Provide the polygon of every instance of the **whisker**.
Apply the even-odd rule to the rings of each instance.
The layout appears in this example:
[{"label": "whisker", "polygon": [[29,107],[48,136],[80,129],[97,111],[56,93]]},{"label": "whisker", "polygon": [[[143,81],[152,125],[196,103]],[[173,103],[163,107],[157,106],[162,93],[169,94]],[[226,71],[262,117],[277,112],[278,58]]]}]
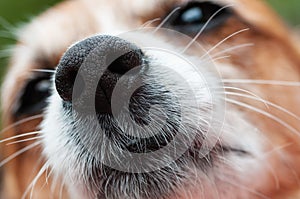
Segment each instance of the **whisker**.
[{"label": "whisker", "polygon": [[0,25],[4,28],[9,31],[14,29],[14,26],[12,24],[2,17],[0,17]]},{"label": "whisker", "polygon": [[[224,87],[225,89],[236,90],[242,92],[244,92],[251,95],[250,96],[252,96],[254,97],[252,98],[259,100],[257,101],[263,102],[266,107],[267,108],[269,109],[270,108],[268,103],[266,103],[266,100],[252,92],[244,89],[232,87]],[[224,93],[230,95],[238,94],[239,93],[233,92],[224,91],[226,92]],[[249,95],[245,95],[248,97]],[[240,95],[242,95],[241,93]]]},{"label": "whisker", "polygon": [[28,142],[28,141],[37,140],[42,138],[45,136],[38,136],[34,137],[25,139],[12,142],[5,144],[7,145],[11,145],[19,143]]},{"label": "whisker", "polygon": [[[280,155],[280,159],[282,160],[292,173],[292,174],[297,182],[298,185],[300,185],[300,181],[298,173],[289,162],[286,158],[286,156],[284,154],[280,153],[280,151],[288,147],[293,145],[295,143],[288,143],[286,144],[278,147],[274,147],[272,151],[270,151],[270,153],[275,152],[279,154]],[[267,151],[266,155],[268,156],[269,154]],[[263,155],[265,155],[264,153]]]},{"label": "whisker", "polygon": [[4,48],[6,49],[1,49],[0,52],[0,58],[6,58],[10,57],[13,52],[13,47],[10,45],[8,45]]},{"label": "whisker", "polygon": [[150,20],[141,25],[139,29],[141,29],[145,28],[153,23],[157,21],[160,21],[162,19],[160,18],[156,18],[151,20]]},{"label": "whisker", "polygon": [[262,156],[268,156],[274,153],[275,152],[280,151],[284,149],[293,145],[294,144],[290,142],[290,143],[283,144],[283,145],[272,148],[273,149],[262,154]]},{"label": "whisker", "polygon": [[231,57],[231,55],[228,55],[224,56],[216,57],[212,59],[211,57],[203,60],[204,61],[201,61],[202,64],[209,63],[213,62],[218,60],[227,59]]},{"label": "whisker", "polygon": [[210,56],[210,57],[206,59],[208,59],[212,58],[212,59],[217,57],[218,56],[219,56],[225,53],[233,51],[239,49],[247,47],[251,47],[255,45],[252,43],[245,43],[247,44],[243,44],[234,46],[231,47],[216,53],[215,54]]},{"label": "whisker", "polygon": [[293,117],[298,120],[300,120],[300,117],[298,116],[294,113],[276,104],[266,100],[262,99],[258,99],[254,97],[247,95],[240,94],[238,93],[230,92],[226,92],[226,94],[231,95],[233,95],[243,97],[250,99],[254,99],[255,100],[260,101],[268,105],[269,106],[276,108],[276,109],[281,111]]},{"label": "whisker", "polygon": [[16,34],[17,32],[17,28],[12,24],[2,17],[0,17],[0,26],[2,26],[3,27],[5,31],[2,30],[2,32],[5,32],[5,34],[8,34],[12,36],[8,39],[12,39],[16,40],[17,36]]},{"label": "whisker", "polygon": [[4,59],[9,57],[10,55],[5,52],[0,52],[0,59]]},{"label": "whisker", "polygon": [[182,8],[180,7],[175,8],[162,22],[156,27],[156,28],[153,32],[153,34],[159,30],[170,18],[172,15],[180,9]]},{"label": "whisker", "polygon": [[55,175],[53,167],[51,167],[50,171],[46,176],[46,181],[49,181],[50,176],[52,175],[52,181],[51,183],[50,190],[53,194],[57,188],[57,185],[60,183],[57,175]]},{"label": "whisker", "polygon": [[27,136],[39,134],[42,132],[38,131],[35,131],[33,132],[32,132],[21,134],[14,136],[1,140],[0,139],[0,143],[6,142],[14,139]]},{"label": "whisker", "polygon": [[[263,98],[252,92],[248,90],[240,88],[229,86],[224,86],[223,88],[225,89],[234,90],[242,92],[247,93],[257,98],[263,100],[261,101],[265,101]],[[268,109],[269,107],[267,103],[266,102],[265,105]]]},{"label": "whisker", "polygon": [[[49,166],[48,166],[45,171],[44,174],[45,172],[45,181],[41,188],[42,189],[46,187],[46,185],[50,184],[49,183],[49,179],[51,176],[53,172],[53,169],[50,169],[50,172],[48,172],[49,168]],[[53,191],[50,187],[50,193],[54,193],[54,189]],[[51,198],[55,199],[52,197],[51,197]]]},{"label": "whisker", "polygon": [[260,198],[269,199],[271,199],[265,195],[264,195],[261,193],[257,191],[253,190],[252,190],[249,188],[245,186],[240,185],[242,184],[237,184],[230,180],[226,180],[222,178],[220,178],[221,180],[238,188],[240,188],[250,193],[260,197]]},{"label": "whisker", "polygon": [[21,199],[25,199],[29,192],[30,190],[30,199],[34,198],[33,197],[33,191],[34,187],[39,179],[48,168],[49,166],[47,162],[42,166],[42,167],[38,173],[29,185],[25,191]]},{"label": "whisker", "polygon": [[48,69],[34,69],[30,71],[37,72],[49,73],[53,73],[53,74],[57,71],[54,70]]},{"label": "whisker", "polygon": [[274,164],[273,166],[270,162],[262,160],[263,162],[266,166],[274,180],[276,188],[279,189],[280,189],[280,181],[275,169],[274,168]]},{"label": "whisker", "polygon": [[33,115],[35,116],[28,117],[16,122],[13,124],[6,127],[0,131],[0,134],[2,134],[11,129],[17,126],[33,120],[42,118],[43,116],[43,114],[39,114],[37,115]]},{"label": "whisker", "polygon": [[[219,191],[215,181],[215,176],[211,175],[213,176],[207,176],[209,175],[205,174],[201,176],[205,177],[203,178],[208,181],[211,186],[210,189],[211,187],[211,191],[213,198],[220,199],[221,199]],[[205,196],[204,198],[206,198]]]},{"label": "whisker", "polygon": [[223,79],[222,82],[225,83],[231,83],[248,84],[255,84],[268,85],[285,86],[297,87],[300,86],[300,82],[292,81],[287,81],[269,80],[263,80],[241,79]]},{"label": "whisker", "polygon": [[65,178],[62,183],[61,181],[61,184],[59,190],[59,199],[63,199],[63,194],[65,183]]},{"label": "whisker", "polygon": [[296,134],[294,135],[300,136],[299,131],[284,121],[277,117],[269,113],[258,108],[256,108],[248,104],[242,102],[238,102],[238,101],[226,98],[225,97],[225,101],[226,101],[233,104],[237,105],[241,107],[243,107],[258,113],[263,115],[275,121],[283,126],[292,132]]},{"label": "whisker", "polygon": [[199,58],[200,60],[207,56],[214,50],[221,45],[231,38],[239,34],[249,30],[249,28],[245,28],[231,34],[219,42],[214,46],[211,48],[203,55]]},{"label": "whisker", "polygon": [[185,47],[181,53],[184,53],[199,37],[203,32],[208,25],[217,14],[218,14],[223,10],[230,7],[234,6],[235,5],[229,5],[225,6],[216,11],[207,21],[197,34],[189,44]]},{"label": "whisker", "polygon": [[[276,146],[276,147],[273,146],[272,150],[269,151],[262,154],[257,158],[262,161],[264,165],[265,163],[270,170],[272,174],[275,181],[276,188],[280,189],[280,185],[278,177],[276,174],[275,170],[273,169],[271,164],[266,161],[266,158],[271,155],[271,154],[276,153],[280,156],[280,159],[284,162],[286,166],[288,166],[290,170],[291,170],[294,175],[295,171],[293,168],[291,168],[287,160],[284,159],[284,155],[283,157],[281,153],[280,155],[280,151],[292,145],[292,143],[287,143],[280,146]],[[296,175],[297,176],[296,179],[298,183],[299,181],[298,176]]]},{"label": "whisker", "polygon": [[[251,95],[258,99],[260,99],[260,101],[264,103],[267,109],[268,108],[269,110],[269,107],[267,103],[265,103],[265,100],[261,97],[254,93],[248,90],[240,88],[228,86],[225,86],[221,87],[221,89],[223,89],[234,90],[246,93]],[[224,93],[224,91],[221,92],[222,93],[226,94],[229,93],[237,93],[235,92],[231,92],[225,91],[226,92]],[[220,87],[218,88],[220,89]]]},{"label": "whisker", "polygon": [[46,176],[45,180],[45,184],[48,184],[49,182],[49,180],[51,173],[53,169],[49,170],[51,171],[49,172],[48,173],[49,169],[48,167],[45,172],[45,176]]},{"label": "whisker", "polygon": [[11,32],[5,31],[0,31],[0,37],[3,38],[7,39],[16,40],[15,36],[10,33]]},{"label": "whisker", "polygon": [[11,155],[0,162],[0,167],[4,166],[4,165],[18,156],[37,146],[41,144],[41,140],[40,142],[36,142],[23,148],[16,152]]}]

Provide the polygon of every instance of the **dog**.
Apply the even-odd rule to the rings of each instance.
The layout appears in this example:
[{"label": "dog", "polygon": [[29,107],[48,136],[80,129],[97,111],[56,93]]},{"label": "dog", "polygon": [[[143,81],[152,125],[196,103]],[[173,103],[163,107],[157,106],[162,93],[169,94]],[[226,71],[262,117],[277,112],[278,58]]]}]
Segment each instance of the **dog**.
[{"label": "dog", "polygon": [[165,0],[129,1],[75,0],[62,2],[41,14],[20,30],[9,63],[9,69],[2,87],[3,128],[1,146],[2,156],[1,198],[10,199],[30,198],[115,199],[181,199],[185,198],[198,199],[259,199],[299,199],[300,151],[300,83],[300,45],[297,37],[264,2],[243,0]]}]

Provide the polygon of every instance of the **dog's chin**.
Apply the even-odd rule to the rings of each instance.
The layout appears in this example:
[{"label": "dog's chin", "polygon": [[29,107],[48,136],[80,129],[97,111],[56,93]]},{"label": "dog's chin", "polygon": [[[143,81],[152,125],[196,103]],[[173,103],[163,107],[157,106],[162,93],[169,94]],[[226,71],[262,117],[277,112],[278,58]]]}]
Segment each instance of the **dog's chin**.
[{"label": "dog's chin", "polygon": [[99,198],[131,198],[141,199],[160,198],[173,198],[182,187],[188,187],[192,179],[197,181],[194,174],[198,173],[197,170],[208,171],[211,166],[212,168],[212,158],[209,154],[205,158],[199,159],[193,157],[196,153],[193,149],[189,150],[178,159],[166,166],[155,171],[140,173],[131,173],[117,170],[105,165],[97,165],[101,167],[92,167],[93,172],[88,174],[89,184],[83,189],[90,190],[91,195],[96,196]]},{"label": "dog's chin", "polygon": [[[183,142],[191,140],[191,143],[187,144],[185,150],[177,157],[166,154],[158,153],[177,137],[182,127],[178,126],[180,116],[178,107],[171,103],[167,103],[165,109],[167,120],[166,124],[158,128],[152,132],[153,136],[149,137],[139,138],[142,132],[131,133],[136,129],[130,127],[131,135],[125,133],[118,128],[117,123],[111,115],[107,114],[97,114],[97,122],[94,117],[83,116],[79,114],[74,114],[69,106],[65,105],[54,92],[52,97],[49,110],[43,123],[45,133],[44,146],[44,151],[49,163],[54,170],[56,175],[65,177],[67,182],[77,182],[74,184],[68,184],[71,193],[80,190],[85,195],[78,198],[96,198],[137,198],[141,199],[160,198],[169,198],[176,193],[182,187],[186,186],[191,179],[195,177],[197,171],[207,171],[213,164],[213,157],[217,152],[216,147],[209,153],[204,155],[199,152],[202,146],[204,130],[198,129],[195,137],[191,138],[182,136]],[[149,118],[146,113],[142,114],[137,111],[134,113],[140,113],[133,118],[133,122],[138,122],[142,127],[140,130],[146,129]],[[140,155],[146,154],[146,155],[137,159],[131,157],[137,154]],[[156,154],[156,158],[148,157],[147,154]],[[132,107],[139,107],[132,103]],[[75,193],[74,198],[78,197]],[[191,131],[196,129],[190,128]],[[136,99],[135,102],[140,101]],[[61,129],[59,132],[57,128]]]},{"label": "dog's chin", "polygon": [[[53,99],[50,105],[53,109],[48,112],[44,124],[46,133],[45,144],[45,151],[49,163],[58,176],[65,178],[72,198],[108,198],[117,199],[122,198],[127,199],[180,198],[179,190],[186,189],[199,181],[199,173],[204,174],[210,173],[215,166],[215,162],[229,153],[235,153],[244,156],[250,155],[245,151],[224,146],[219,143],[215,144],[206,155],[202,153],[204,131],[199,130],[193,140],[182,154],[176,159],[170,161],[171,158],[166,155],[157,159],[151,159],[151,164],[158,168],[146,167],[152,171],[140,170],[139,166],[144,166],[139,162],[131,162],[123,156],[125,151],[135,154],[141,154],[154,153],[165,146],[164,142],[172,141],[172,135],[169,141],[164,139],[166,131],[155,133],[155,144],[149,138],[133,140],[130,136],[125,139],[122,133],[113,128],[113,120],[111,116],[103,115],[98,115],[98,121],[94,125],[87,118],[79,120],[72,120],[70,111],[66,111],[64,106],[60,106],[60,113],[62,113],[56,123],[57,126],[53,125],[53,110],[55,110],[54,101]],[[103,147],[104,143],[99,144],[99,140],[104,139],[99,135],[104,135],[111,139],[113,144],[117,143],[117,147],[108,145]],[[55,128],[60,125],[62,130],[58,135],[53,135],[57,130],[51,132],[50,126]],[[106,127],[107,133],[102,129],[101,133],[93,131],[99,123],[101,127]],[[168,160],[164,166],[164,159]],[[175,132],[174,137],[180,132]],[[73,130],[67,129],[72,126]],[[49,121],[52,125],[47,124]],[[140,161],[148,161],[144,159]]]}]

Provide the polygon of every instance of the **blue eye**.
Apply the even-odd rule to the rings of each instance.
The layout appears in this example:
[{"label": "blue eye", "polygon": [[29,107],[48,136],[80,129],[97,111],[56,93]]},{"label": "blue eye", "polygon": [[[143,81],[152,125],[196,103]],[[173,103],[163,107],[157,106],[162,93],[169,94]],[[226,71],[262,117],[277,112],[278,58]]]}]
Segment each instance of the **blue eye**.
[{"label": "blue eye", "polygon": [[214,15],[215,15],[207,25],[204,31],[210,30],[219,26],[223,24],[232,14],[231,10],[227,8],[222,9],[220,5],[214,3],[208,2],[198,2],[190,2],[185,5],[179,10],[172,14],[167,22],[164,27],[169,28],[173,28],[171,29],[177,30],[183,33],[190,34],[197,33],[208,21]]},{"label": "blue eye", "polygon": [[183,13],[182,12],[181,19],[182,21],[188,23],[192,24],[193,23],[201,22],[202,17],[203,19],[203,14],[202,10],[198,7],[193,7],[195,8],[192,8]]}]

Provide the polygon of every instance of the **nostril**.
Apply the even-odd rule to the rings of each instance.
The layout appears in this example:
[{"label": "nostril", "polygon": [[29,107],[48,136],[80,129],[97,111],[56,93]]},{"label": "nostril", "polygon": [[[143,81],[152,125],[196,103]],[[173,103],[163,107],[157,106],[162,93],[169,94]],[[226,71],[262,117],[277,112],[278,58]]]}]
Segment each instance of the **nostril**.
[{"label": "nostril", "polygon": [[[56,73],[55,80],[56,89],[59,94],[63,100],[68,102],[72,102],[72,97],[79,97],[81,93],[84,89],[85,88],[85,84],[83,79],[79,73],[78,75],[78,68],[76,67],[67,67],[63,68],[59,68]],[[76,88],[75,90],[73,89],[75,82],[76,80]]]},{"label": "nostril", "polygon": [[[139,49],[133,49],[133,50],[122,55],[111,63],[107,63],[108,67],[108,70],[112,72],[112,73],[116,73],[122,75],[134,68],[142,65],[143,63],[143,52]],[[114,54],[108,54],[106,60],[107,58],[107,62],[110,62],[112,56],[113,58]]]}]

